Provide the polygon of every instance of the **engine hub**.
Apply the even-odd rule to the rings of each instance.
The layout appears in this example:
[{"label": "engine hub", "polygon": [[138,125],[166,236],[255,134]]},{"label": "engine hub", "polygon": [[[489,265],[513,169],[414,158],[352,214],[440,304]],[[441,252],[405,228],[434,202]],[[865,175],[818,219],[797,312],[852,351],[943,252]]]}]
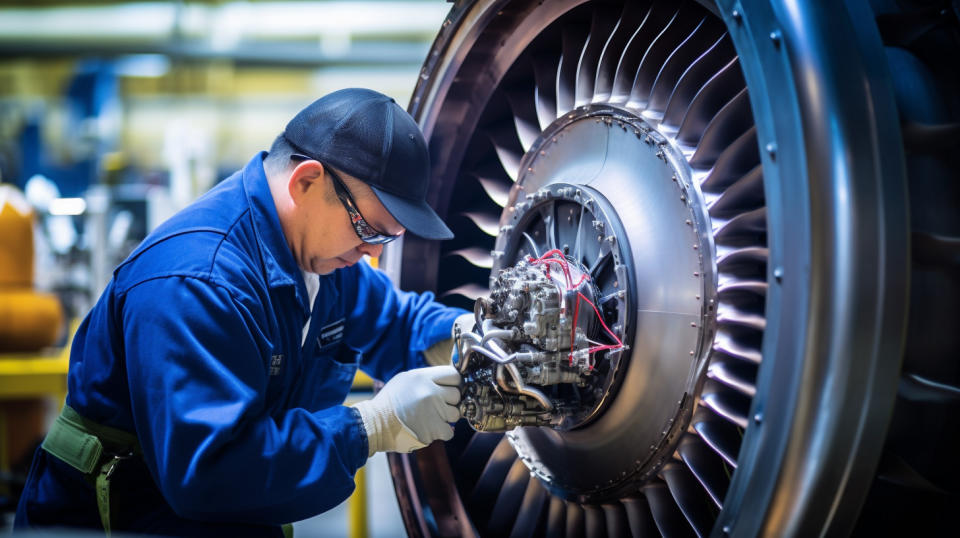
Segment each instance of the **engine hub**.
[{"label": "engine hub", "polygon": [[520,173],[501,218],[490,282],[490,295],[476,300],[477,332],[460,337],[464,383],[462,411],[472,427],[481,431],[504,431],[525,464],[555,494],[584,502],[617,494],[654,474],[669,459],[689,422],[715,333],[717,288],[714,244],[705,202],[681,149],[630,109],[606,105],[585,105],[556,120],[541,135],[521,161]]},{"label": "engine hub", "polygon": [[516,206],[509,224],[502,228],[509,238],[495,255],[498,260],[510,260],[490,281],[491,296],[476,300],[477,333],[460,337],[460,367],[466,380],[462,406],[463,415],[477,431],[503,431],[519,426],[550,426],[563,431],[583,425],[601,411],[614,385],[627,334],[630,294],[629,254],[616,238],[624,237],[622,227],[607,199],[592,189],[557,182],[541,189]]}]

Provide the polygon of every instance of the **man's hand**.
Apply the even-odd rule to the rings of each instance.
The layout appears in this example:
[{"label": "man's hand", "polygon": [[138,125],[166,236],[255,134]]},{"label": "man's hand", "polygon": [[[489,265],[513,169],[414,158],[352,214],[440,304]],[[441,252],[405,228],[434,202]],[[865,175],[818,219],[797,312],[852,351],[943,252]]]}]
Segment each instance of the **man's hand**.
[{"label": "man's hand", "polygon": [[458,327],[461,332],[473,331],[475,320],[473,313],[465,313],[457,317],[451,329],[451,338],[438,342],[424,351],[424,355],[426,363],[431,366],[436,366],[454,364],[456,351],[454,340]]},{"label": "man's hand", "polygon": [[393,377],[373,399],[357,403],[354,407],[360,412],[368,439],[370,456],[379,451],[398,452],[409,452],[423,447],[437,439],[448,440],[453,437],[453,428],[448,424],[461,418],[458,405],[460,398],[459,385],[461,376],[453,366],[438,366],[416,369],[402,372]]}]

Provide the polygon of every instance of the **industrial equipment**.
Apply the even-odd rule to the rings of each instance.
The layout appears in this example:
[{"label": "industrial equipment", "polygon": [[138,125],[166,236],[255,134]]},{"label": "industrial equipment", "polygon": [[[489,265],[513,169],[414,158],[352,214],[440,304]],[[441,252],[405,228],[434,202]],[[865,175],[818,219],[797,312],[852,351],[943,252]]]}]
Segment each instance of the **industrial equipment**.
[{"label": "industrial equipment", "polygon": [[401,249],[385,252],[387,267],[397,263],[402,288],[435,290],[446,301],[475,309],[477,325],[459,336],[465,414],[452,441],[408,455],[391,455],[392,470],[408,532],[415,536],[523,536],[936,534],[958,503],[960,428],[957,250],[960,243],[960,151],[959,8],[949,1],[845,2],[495,0],[455,2],[425,63],[409,108],[429,139],[434,177],[430,200],[457,236],[443,245],[405,237]]},{"label": "industrial equipment", "polygon": [[614,230],[623,228],[605,215],[613,212],[608,202],[592,189],[557,183],[529,195],[503,229],[501,250],[495,250],[498,266],[490,280],[491,296],[476,299],[476,331],[457,335],[458,366],[465,379],[461,409],[463,415],[477,431],[504,431],[519,426],[550,426],[565,431],[582,424],[599,412],[617,377],[619,358],[628,347],[624,342],[627,332],[628,253],[622,252]]}]

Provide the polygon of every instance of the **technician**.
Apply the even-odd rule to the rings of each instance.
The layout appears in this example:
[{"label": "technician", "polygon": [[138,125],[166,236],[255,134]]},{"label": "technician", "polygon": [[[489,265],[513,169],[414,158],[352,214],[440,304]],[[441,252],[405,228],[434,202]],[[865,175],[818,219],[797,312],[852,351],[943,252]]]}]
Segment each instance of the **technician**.
[{"label": "technician", "polygon": [[[414,120],[390,98],[368,89],[345,89],[320,98],[295,116],[271,148],[156,229],[114,272],[113,279],[78,330],[71,349],[67,405],[36,454],[16,515],[16,527],[68,526],[177,536],[282,535],[281,525],[325,512],[351,495],[356,470],[376,451],[410,451],[453,436],[450,424],[459,418],[459,375],[452,366],[426,367],[425,354],[449,358],[449,334],[456,318],[465,312],[435,303],[432,295],[401,292],[360,257],[380,255],[384,244],[407,232],[429,239],[450,239],[452,234],[426,202],[430,166],[424,138]],[[358,368],[387,383],[373,399],[348,408],[342,405]]]}]

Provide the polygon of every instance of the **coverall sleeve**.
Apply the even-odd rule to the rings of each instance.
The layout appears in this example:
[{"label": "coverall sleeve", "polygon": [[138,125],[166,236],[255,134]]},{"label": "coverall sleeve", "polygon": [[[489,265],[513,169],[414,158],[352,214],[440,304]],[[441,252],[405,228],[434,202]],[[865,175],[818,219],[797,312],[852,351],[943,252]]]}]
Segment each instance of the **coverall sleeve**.
[{"label": "coverall sleeve", "polygon": [[209,280],[187,277],[164,277],[141,283],[127,292],[122,310],[127,371],[134,420],[147,465],[168,502],[178,514],[186,518],[279,524],[299,520],[325,511],[347,498],[354,488],[354,472],[367,460],[366,438],[356,411],[340,405],[311,413],[299,408],[269,415],[265,405],[271,350],[268,318],[250,301],[239,301],[228,289]]},{"label": "coverall sleeve", "polygon": [[362,262],[355,265],[355,271],[342,271],[342,288],[345,299],[345,340],[348,345],[362,354],[361,369],[376,379],[386,381],[400,371],[427,366],[422,352],[435,343],[449,338],[454,320],[465,310],[445,306],[435,301],[432,292],[419,293],[399,291],[383,272],[372,268],[367,264]]}]

